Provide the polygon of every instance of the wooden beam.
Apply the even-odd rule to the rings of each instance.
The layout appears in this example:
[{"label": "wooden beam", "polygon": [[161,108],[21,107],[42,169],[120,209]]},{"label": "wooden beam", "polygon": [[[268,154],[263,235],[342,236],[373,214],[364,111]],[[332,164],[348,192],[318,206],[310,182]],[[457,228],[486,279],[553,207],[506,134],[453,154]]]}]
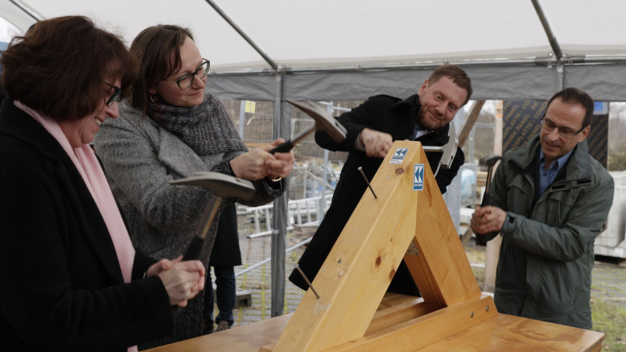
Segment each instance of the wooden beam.
[{"label": "wooden beam", "polygon": [[458,136],[458,146],[463,147],[469,135],[469,134],[473,127],[486,100],[479,100],[474,102],[470,113],[463,127]]},{"label": "wooden beam", "polygon": [[[484,276],[485,277],[484,281],[483,290],[489,292],[495,292],[495,281],[497,272],[497,268],[502,240],[502,236],[499,235],[491,241],[487,242],[486,251],[486,258]],[[502,145],[503,133],[503,101],[499,101],[496,103],[495,124],[494,154],[499,155],[503,155]],[[493,174],[495,174],[497,168],[494,166]]]},{"label": "wooden beam", "polygon": [[427,203],[421,202],[416,215],[416,230],[413,244],[417,250],[417,255],[409,251],[405,254],[404,259],[423,297],[428,308],[433,311],[474,298],[480,297],[481,293],[459,237],[451,218],[445,202],[439,190],[429,165],[426,165],[424,175],[424,193],[429,201]]},{"label": "wooden beam", "polygon": [[[358,352],[381,351],[414,351],[445,339],[462,331],[498,316],[491,296],[485,296],[480,299],[472,299],[437,311],[364,337],[324,350],[324,352]],[[458,349],[450,349],[453,351]]]},{"label": "wooden beam", "polygon": [[[405,220],[414,218],[418,211],[418,203],[427,205],[430,201],[426,192],[413,191],[414,164],[429,164],[419,142],[396,141],[370,184],[378,196],[377,200],[368,189],[362,198],[312,283],[319,295],[319,300],[309,289],[273,350],[274,352],[319,351],[362,337],[368,328],[381,301],[415,233],[416,221]],[[408,148],[406,154],[399,165],[391,162],[397,148]]]}]

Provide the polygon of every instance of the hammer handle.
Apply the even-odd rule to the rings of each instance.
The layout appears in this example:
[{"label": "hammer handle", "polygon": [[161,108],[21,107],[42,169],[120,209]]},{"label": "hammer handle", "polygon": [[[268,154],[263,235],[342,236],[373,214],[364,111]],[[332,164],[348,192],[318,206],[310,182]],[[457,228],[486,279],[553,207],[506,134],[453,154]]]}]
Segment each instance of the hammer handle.
[{"label": "hammer handle", "polygon": [[203,248],[205,243],[205,239],[196,235],[197,236],[194,236],[187,249],[183,257],[182,261],[195,260],[199,260],[200,258],[201,252]]},{"label": "hammer handle", "polygon": [[488,169],[488,172],[486,180],[485,190],[481,204],[481,208],[485,206],[490,205],[490,190],[492,178],[493,169],[494,165],[490,165]]},{"label": "hammer handle", "polygon": [[280,145],[269,151],[270,154],[279,153],[286,153],[292,150],[296,143],[300,142],[302,140],[307,136],[313,132],[315,131],[315,125],[312,126],[304,130],[292,140],[288,140],[288,141]]},{"label": "hammer handle", "polygon": [[206,241],[205,239],[217,212],[222,201],[222,197],[218,196],[212,204],[206,209],[205,216],[205,222],[201,232],[199,235],[195,235],[189,245],[183,257],[182,261],[193,260],[199,260],[203,248]]},{"label": "hammer handle", "polygon": [[286,153],[292,150],[294,146],[294,145],[291,140],[281,144],[269,151],[270,154],[281,153]]},{"label": "hammer handle", "polygon": [[482,202],[481,203],[481,207],[487,206],[490,205],[490,194],[488,190],[486,190],[483,196]]}]

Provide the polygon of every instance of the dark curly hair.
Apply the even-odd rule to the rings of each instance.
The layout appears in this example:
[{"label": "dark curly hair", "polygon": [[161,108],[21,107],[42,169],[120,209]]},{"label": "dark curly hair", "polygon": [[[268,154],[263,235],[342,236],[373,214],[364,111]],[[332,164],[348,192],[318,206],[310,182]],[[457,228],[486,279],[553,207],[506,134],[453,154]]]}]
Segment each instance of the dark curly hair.
[{"label": "dark curly hair", "polygon": [[120,78],[123,98],[127,96],[131,85],[136,79],[138,72],[138,65],[119,37],[96,27],[89,18],[81,16],[68,16],[55,18],[36,23],[24,36],[15,37],[1,58],[3,68],[2,77],[2,85],[8,96],[58,121],[80,119],[94,112],[111,91],[105,80],[115,78]]}]

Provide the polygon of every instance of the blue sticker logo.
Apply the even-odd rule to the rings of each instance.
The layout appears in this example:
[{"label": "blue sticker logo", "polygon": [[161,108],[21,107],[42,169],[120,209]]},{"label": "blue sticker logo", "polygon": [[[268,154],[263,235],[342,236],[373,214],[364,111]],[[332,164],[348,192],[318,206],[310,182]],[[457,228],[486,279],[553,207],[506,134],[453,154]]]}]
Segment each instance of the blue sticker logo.
[{"label": "blue sticker logo", "polygon": [[403,160],[405,157],[409,149],[410,148],[397,148],[390,162],[392,164],[402,164]]},{"label": "blue sticker logo", "polygon": [[413,190],[416,191],[421,191],[423,190],[424,180],[424,164],[415,164],[414,167],[414,171]]}]

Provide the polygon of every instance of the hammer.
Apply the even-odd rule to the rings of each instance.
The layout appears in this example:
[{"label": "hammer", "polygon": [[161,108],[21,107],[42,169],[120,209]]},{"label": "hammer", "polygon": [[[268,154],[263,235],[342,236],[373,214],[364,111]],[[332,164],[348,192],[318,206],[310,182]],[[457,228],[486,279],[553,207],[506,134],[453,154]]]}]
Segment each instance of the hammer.
[{"label": "hammer", "polygon": [[315,125],[303,131],[297,136],[293,140],[289,140],[269,151],[270,154],[279,153],[285,153],[293,149],[294,145],[299,142],[308,135],[313,132],[316,128],[325,132],[337,143],[339,143],[345,140],[347,131],[344,126],[339,123],[335,118],[333,118],[321,104],[311,101],[297,102],[286,98],[287,102],[297,107],[315,120]]},{"label": "hammer", "polygon": [[442,156],[438,164],[437,170],[434,172],[435,178],[441,166],[445,169],[449,169],[452,165],[454,159],[456,155],[458,145],[458,141],[456,135],[454,124],[449,124],[449,129],[448,133],[449,139],[445,145],[441,146],[423,146],[423,150],[426,152],[442,152]]},{"label": "hammer", "polygon": [[245,200],[251,199],[254,195],[256,190],[250,181],[215,172],[196,172],[190,177],[170,181],[169,183],[175,185],[186,185],[210,188],[217,197],[215,201],[206,208],[204,219],[204,225],[199,234],[194,236],[187,249],[183,257],[183,261],[192,260],[198,260],[205,242],[207,233],[210,228],[221,203],[224,197],[232,196]]},{"label": "hammer", "polygon": [[[481,208],[490,204],[490,186],[492,177],[493,169],[495,165],[501,158],[501,156],[492,154],[482,158],[479,161],[479,165],[488,167],[488,171],[486,179],[485,190],[481,204]],[[464,246],[468,243],[472,233],[474,233],[469,225],[465,233],[462,237],[462,242]],[[477,236],[477,241],[481,242],[480,241]]]}]

